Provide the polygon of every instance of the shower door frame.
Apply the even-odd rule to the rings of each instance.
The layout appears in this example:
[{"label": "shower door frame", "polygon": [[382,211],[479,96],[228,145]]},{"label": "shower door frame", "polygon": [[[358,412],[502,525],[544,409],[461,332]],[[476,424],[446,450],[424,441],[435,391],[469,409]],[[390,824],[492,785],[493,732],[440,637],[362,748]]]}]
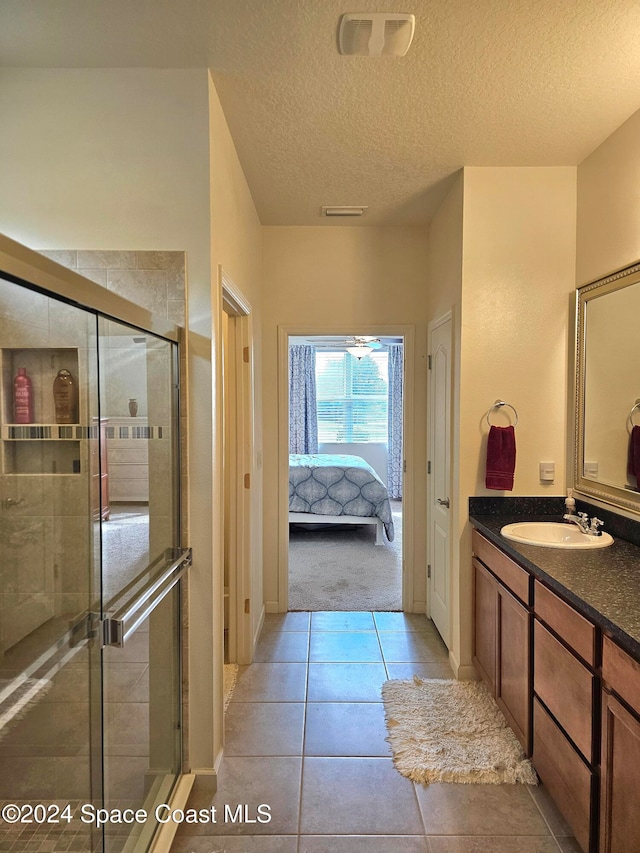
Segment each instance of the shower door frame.
[{"label": "shower door frame", "polygon": [[[0,233],[0,275],[11,282],[107,319],[126,324],[178,344],[177,367],[178,390],[182,387],[182,360],[180,355],[186,339],[185,329],[124,298],[13,240]],[[168,799],[171,808],[185,808],[196,775],[184,773],[185,744],[183,739],[180,751],[180,769]],[[177,531],[181,549],[185,550],[182,496],[182,471],[180,461],[181,437],[176,442],[178,481],[177,496]],[[148,850],[168,850],[177,826],[173,821],[159,825],[152,836]],[[184,695],[180,690],[180,715],[184,717]],[[180,426],[180,389],[175,422]],[[94,773],[96,760],[103,766],[104,759],[101,752],[92,762]],[[184,664],[185,649],[181,645],[181,669]],[[73,632],[79,631],[82,626],[76,625]],[[182,675],[178,682],[182,686]],[[181,597],[182,607],[185,600]]]}]

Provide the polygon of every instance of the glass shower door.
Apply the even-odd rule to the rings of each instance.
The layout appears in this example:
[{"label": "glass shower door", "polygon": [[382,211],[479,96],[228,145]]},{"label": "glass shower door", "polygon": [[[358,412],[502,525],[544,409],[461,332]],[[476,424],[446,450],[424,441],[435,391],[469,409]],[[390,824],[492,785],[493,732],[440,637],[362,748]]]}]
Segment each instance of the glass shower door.
[{"label": "glass shower door", "polygon": [[0,768],[0,800],[3,806],[0,834],[1,849],[28,850],[98,850],[102,836],[92,824],[80,821],[80,806],[99,808],[102,802],[101,744],[101,647],[89,636],[100,593],[99,533],[92,520],[99,510],[91,478],[97,437],[93,427],[98,418],[97,331],[96,316],[0,277]]},{"label": "glass shower door", "polygon": [[158,827],[156,808],[169,801],[181,768],[180,579],[190,563],[190,553],[179,550],[178,344],[0,276],[0,769],[0,849],[39,851],[147,851]]},{"label": "glass shower door", "polygon": [[131,823],[108,822],[105,826],[105,851],[146,849],[156,827],[156,808],[167,803],[181,767],[180,662],[180,606],[178,581],[188,562],[179,550],[179,481],[177,463],[177,348],[174,343],[114,321],[99,320],[100,418],[106,445],[101,469],[107,476],[108,506],[103,506],[101,514],[102,613],[106,645],[103,652],[104,728],[104,808],[144,817]]}]

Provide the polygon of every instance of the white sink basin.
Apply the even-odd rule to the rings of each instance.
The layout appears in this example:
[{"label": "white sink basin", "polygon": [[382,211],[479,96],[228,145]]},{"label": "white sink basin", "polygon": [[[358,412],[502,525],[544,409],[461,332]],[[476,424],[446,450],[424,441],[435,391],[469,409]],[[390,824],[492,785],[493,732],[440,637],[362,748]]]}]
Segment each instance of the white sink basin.
[{"label": "white sink basin", "polygon": [[522,543],[548,547],[570,549],[582,549],[601,548],[611,545],[614,541],[610,534],[602,532],[600,536],[593,536],[582,533],[576,525],[570,523],[556,522],[519,522],[506,525],[500,531],[504,537],[513,541]]}]

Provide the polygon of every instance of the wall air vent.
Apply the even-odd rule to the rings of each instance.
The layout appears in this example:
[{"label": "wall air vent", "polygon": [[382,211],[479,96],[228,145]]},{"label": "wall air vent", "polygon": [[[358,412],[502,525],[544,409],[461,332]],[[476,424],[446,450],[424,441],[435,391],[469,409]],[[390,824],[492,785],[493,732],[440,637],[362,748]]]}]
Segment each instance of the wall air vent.
[{"label": "wall air vent", "polygon": [[378,56],[404,56],[411,45],[415,28],[415,16],[411,14],[381,13],[370,13],[348,13],[341,16],[338,35],[338,44],[340,53],[347,55]]},{"label": "wall air vent", "polygon": [[352,217],[353,216],[362,216],[368,208],[368,206],[361,205],[353,206],[337,206],[322,206],[321,211],[323,216],[333,217],[346,216]]}]

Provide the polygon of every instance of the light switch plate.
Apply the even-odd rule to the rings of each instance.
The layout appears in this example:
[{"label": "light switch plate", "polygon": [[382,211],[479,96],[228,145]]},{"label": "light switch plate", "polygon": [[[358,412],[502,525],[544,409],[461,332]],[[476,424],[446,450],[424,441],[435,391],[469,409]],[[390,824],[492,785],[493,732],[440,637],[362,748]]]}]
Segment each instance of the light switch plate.
[{"label": "light switch plate", "polygon": [[551,461],[552,462],[539,462],[539,474],[540,482],[553,483],[555,479],[555,462]]}]

